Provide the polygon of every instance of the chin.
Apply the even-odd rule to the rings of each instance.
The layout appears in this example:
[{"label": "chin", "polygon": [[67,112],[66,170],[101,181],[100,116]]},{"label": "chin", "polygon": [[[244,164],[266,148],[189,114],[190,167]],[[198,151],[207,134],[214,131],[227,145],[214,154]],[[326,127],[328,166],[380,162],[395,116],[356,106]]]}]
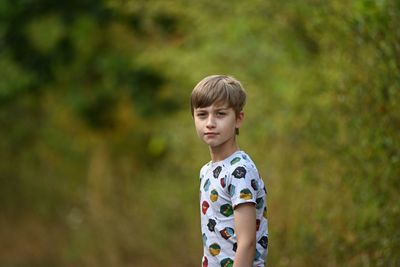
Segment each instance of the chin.
[{"label": "chin", "polygon": [[216,147],[220,145],[221,144],[213,141],[203,141],[210,147]]}]

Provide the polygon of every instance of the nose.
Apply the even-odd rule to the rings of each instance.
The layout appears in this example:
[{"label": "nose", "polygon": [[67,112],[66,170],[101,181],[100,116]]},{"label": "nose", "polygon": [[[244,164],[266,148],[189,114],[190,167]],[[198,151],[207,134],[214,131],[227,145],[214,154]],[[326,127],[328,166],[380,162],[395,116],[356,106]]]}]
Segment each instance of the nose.
[{"label": "nose", "polygon": [[215,128],[215,118],[211,115],[207,118],[206,127],[210,129],[212,128]]}]

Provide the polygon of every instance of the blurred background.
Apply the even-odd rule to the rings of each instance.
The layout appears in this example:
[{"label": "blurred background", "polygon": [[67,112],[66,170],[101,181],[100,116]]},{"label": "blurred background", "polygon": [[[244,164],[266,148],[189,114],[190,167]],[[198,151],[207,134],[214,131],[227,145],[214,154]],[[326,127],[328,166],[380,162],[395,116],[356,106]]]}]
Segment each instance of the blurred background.
[{"label": "blurred background", "polygon": [[268,187],[268,213],[270,226],[268,266],[400,266],[400,2],[396,0],[223,1],[157,0],[77,0],[63,1],[41,0],[0,0],[0,267],[82,266],[86,267],[155,266],[200,267],[202,248],[199,225],[198,170],[209,159],[208,149],[197,139],[190,112],[189,97],[192,89],[199,80],[210,74],[229,74],[240,80],[248,92],[245,123],[238,138],[240,147],[252,156]]}]

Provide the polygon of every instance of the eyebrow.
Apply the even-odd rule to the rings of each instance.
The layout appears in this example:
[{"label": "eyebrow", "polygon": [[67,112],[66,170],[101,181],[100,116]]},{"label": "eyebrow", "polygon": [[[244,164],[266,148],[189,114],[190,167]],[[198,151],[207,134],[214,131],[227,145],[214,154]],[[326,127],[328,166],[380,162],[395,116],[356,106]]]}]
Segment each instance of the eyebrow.
[{"label": "eyebrow", "polygon": [[[215,108],[215,111],[224,111],[229,109],[231,107],[219,107]],[[207,111],[205,106],[204,108],[195,108],[195,110],[193,111],[198,112],[208,112],[208,109]]]}]

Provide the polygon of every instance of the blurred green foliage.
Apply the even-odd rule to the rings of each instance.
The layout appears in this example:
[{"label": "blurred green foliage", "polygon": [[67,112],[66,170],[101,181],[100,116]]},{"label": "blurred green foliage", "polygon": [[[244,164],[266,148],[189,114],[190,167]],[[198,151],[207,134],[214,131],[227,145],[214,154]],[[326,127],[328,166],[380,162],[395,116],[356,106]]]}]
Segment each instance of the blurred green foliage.
[{"label": "blurred green foliage", "polygon": [[400,3],[394,0],[314,1],[168,1],[77,0],[60,2],[45,0],[3,0],[0,4],[0,199],[0,266],[199,266],[202,252],[198,213],[198,170],[209,158],[207,148],[198,140],[193,129],[188,101],[193,86],[206,75],[217,73],[231,74],[243,82],[249,95],[245,121],[239,140],[241,147],[253,157],[269,189],[270,243],[268,266],[400,266],[400,208],[398,204],[400,163]]}]

